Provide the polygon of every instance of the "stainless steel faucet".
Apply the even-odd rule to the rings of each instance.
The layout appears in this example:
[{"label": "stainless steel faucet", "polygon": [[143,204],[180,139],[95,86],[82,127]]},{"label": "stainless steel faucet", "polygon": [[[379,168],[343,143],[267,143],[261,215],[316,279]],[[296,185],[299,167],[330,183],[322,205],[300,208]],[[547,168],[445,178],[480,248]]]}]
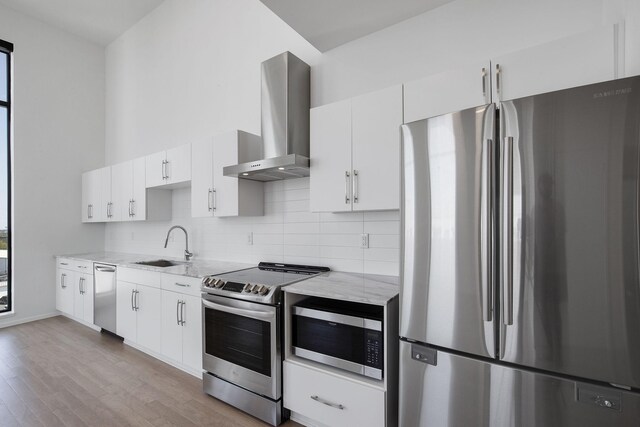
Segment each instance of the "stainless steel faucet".
[{"label": "stainless steel faucet", "polygon": [[186,247],[184,253],[184,255],[185,261],[189,261],[193,255],[193,253],[189,252],[188,241],[188,235],[187,230],[183,227],[178,225],[174,225],[176,226],[173,226],[168,230],[165,242],[164,247],[167,248],[169,238],[171,231],[177,228],[182,230],[185,234],[186,243]]}]

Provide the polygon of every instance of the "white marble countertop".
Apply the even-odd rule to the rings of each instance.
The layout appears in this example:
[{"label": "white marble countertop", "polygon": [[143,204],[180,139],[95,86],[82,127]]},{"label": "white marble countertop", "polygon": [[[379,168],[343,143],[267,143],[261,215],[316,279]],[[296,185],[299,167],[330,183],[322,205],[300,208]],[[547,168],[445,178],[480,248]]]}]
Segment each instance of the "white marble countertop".
[{"label": "white marble countertop", "polygon": [[[58,255],[57,258],[63,258],[112,264],[122,267],[133,268],[197,278],[201,278],[205,276],[224,273],[249,268],[256,266],[252,264],[202,259],[194,259],[188,262],[172,257],[163,257],[151,255],[119,253],[113,252],[97,252],[93,253],[89,253],[65,255]],[[158,267],[136,264],[136,262],[157,260],[164,259],[176,262],[181,264],[168,267]]]},{"label": "white marble countertop", "polygon": [[341,272],[332,271],[283,287],[284,292],[313,296],[379,305],[385,305],[399,294],[399,278],[395,276],[388,276]]}]

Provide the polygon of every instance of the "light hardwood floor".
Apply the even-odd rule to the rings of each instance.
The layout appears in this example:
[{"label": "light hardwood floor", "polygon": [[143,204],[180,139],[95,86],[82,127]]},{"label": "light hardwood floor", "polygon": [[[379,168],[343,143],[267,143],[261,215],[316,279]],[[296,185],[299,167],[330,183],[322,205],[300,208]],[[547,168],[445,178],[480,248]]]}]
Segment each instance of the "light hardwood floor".
[{"label": "light hardwood floor", "polygon": [[[60,316],[26,324],[0,329],[0,426],[177,426],[181,427],[206,426],[256,427],[267,425],[244,413],[203,393],[200,380],[130,347],[114,337],[94,331],[66,318]],[[290,421],[284,426],[291,427],[300,425]]]}]

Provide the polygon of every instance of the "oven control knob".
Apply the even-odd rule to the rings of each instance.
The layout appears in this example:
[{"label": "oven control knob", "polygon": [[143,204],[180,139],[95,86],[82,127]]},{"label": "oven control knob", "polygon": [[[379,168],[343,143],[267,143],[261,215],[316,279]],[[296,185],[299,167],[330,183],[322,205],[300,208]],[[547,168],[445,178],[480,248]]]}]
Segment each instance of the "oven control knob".
[{"label": "oven control knob", "polygon": [[261,290],[263,287],[263,285],[255,285],[252,290],[252,291],[254,294],[258,294]]},{"label": "oven control knob", "polygon": [[245,285],[243,289],[243,292],[250,293],[254,287],[254,285],[252,285],[248,283],[248,284]]},{"label": "oven control knob", "polygon": [[203,285],[207,287],[211,287],[212,282],[213,278],[211,277],[205,277],[203,280]]},{"label": "oven control knob", "polygon": [[222,288],[226,283],[226,282],[220,279],[216,279],[214,282],[215,289],[216,288]]},{"label": "oven control knob", "polygon": [[266,295],[270,290],[271,289],[267,286],[262,286],[260,290],[259,291],[260,295]]}]

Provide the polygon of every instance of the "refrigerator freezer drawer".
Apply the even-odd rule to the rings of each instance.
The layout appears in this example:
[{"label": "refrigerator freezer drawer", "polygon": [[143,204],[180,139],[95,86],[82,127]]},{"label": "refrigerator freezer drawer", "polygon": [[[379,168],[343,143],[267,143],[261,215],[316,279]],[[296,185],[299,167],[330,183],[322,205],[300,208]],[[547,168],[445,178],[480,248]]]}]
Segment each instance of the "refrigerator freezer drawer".
[{"label": "refrigerator freezer drawer", "polygon": [[[409,427],[441,426],[532,427],[538,426],[559,427],[636,426],[640,419],[640,394],[629,392],[611,387],[596,386],[532,372],[438,351],[437,357],[433,357],[433,350],[415,344],[400,341],[400,426]],[[424,358],[425,353],[431,356]]]}]

